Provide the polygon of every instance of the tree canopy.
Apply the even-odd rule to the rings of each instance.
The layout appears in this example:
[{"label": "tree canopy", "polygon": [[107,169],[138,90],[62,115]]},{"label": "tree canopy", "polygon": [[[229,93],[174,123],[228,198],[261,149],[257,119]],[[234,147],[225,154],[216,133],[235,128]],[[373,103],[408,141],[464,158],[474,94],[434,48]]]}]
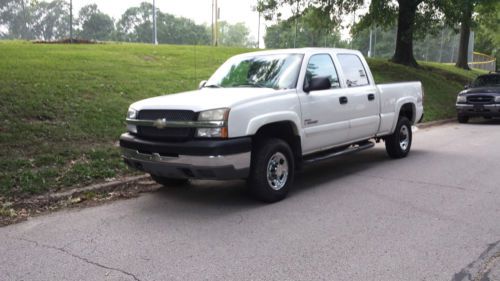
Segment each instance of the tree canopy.
[{"label": "tree canopy", "polygon": [[78,19],[77,21],[80,27],[77,31],[77,36],[83,38],[94,40],[106,41],[111,39],[115,29],[113,20],[110,16],[106,14],[101,12],[98,8],[96,4],[93,4],[82,7],[78,15]]}]

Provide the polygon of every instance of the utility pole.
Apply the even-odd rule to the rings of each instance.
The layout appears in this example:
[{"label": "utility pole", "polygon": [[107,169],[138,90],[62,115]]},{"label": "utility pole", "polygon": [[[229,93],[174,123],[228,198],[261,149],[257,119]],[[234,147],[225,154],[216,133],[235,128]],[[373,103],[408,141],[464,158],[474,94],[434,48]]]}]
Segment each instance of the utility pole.
[{"label": "utility pole", "polygon": [[298,22],[299,6],[299,1],[297,1],[297,8],[295,18],[295,27],[294,44],[294,48],[296,48],[297,35],[298,31]]},{"label": "utility pole", "polygon": [[443,47],[444,43],[444,27],[442,28],[441,37],[441,41],[439,55],[439,61],[441,64],[442,60]]},{"label": "utility pole", "polygon": [[215,45],[215,36],[214,19],[215,18],[214,15],[215,4],[214,0],[212,0],[212,9],[211,13],[212,19],[211,23],[212,33],[212,45]]},{"label": "utility pole", "polygon": [[215,0],[215,14],[216,12],[215,19],[215,46],[218,46],[219,44],[219,32],[218,21],[220,18],[220,8],[218,6],[218,0]]},{"label": "utility pole", "polygon": [[72,11],[73,9],[72,0],[70,0],[70,43],[73,43],[73,11]]},{"label": "utility pole", "polygon": [[212,0],[212,45],[214,46],[218,46],[219,42],[218,41],[218,20],[220,16],[220,10],[218,6],[217,0]]},{"label": "utility pole", "polygon": [[259,10],[258,26],[257,47],[258,50],[260,47],[260,32],[261,16],[261,12]]},{"label": "utility pole", "polygon": [[371,58],[372,56],[372,37],[373,31],[371,27],[370,29],[369,38],[369,42],[368,57]]},{"label": "utility pole", "polygon": [[156,12],[156,5],[155,0],[153,0],[153,43],[154,45],[158,45],[157,34],[157,29]]}]

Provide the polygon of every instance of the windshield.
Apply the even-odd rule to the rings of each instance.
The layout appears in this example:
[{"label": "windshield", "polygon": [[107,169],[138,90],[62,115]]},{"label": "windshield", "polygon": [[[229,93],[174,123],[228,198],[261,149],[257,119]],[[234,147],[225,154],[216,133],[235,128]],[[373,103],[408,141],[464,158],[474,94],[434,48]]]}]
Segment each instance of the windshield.
[{"label": "windshield", "polygon": [[472,86],[473,87],[500,87],[500,75],[485,75],[487,76],[482,76],[478,77],[473,81]]},{"label": "windshield", "polygon": [[299,54],[277,54],[275,55],[259,55],[248,57],[240,57],[232,58],[222,65],[206,83],[206,87],[258,87],[278,89],[288,89],[296,87],[299,72],[303,56]]}]

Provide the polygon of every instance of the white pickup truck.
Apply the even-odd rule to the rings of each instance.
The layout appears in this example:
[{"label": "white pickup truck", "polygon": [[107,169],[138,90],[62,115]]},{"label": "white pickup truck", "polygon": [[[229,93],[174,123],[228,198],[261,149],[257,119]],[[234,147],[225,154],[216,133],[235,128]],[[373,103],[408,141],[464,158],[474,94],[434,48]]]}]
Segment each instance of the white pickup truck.
[{"label": "white pickup truck", "polygon": [[199,90],[145,99],[132,104],[128,111],[126,120],[128,132],[119,137],[123,158],[127,165],[149,173],[155,181],[164,185],[178,185],[187,183],[189,179],[247,179],[249,190],[259,199],[269,203],[284,199],[293,183],[295,172],[306,164],[374,147],[374,141],[384,140],[388,155],[393,158],[403,158],[409,153],[412,142],[412,125],[420,121],[423,115],[423,90],[420,82],[412,82],[376,85],[368,65],[360,52],[346,49],[307,48],[265,51],[242,54],[231,58],[220,67],[208,81],[202,81]]}]

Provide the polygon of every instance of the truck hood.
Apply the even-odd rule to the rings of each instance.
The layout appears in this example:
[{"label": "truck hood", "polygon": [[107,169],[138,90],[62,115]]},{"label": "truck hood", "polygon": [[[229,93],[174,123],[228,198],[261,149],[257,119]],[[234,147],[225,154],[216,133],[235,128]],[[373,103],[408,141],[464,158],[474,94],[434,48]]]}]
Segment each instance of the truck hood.
[{"label": "truck hood", "polygon": [[138,111],[147,109],[152,110],[162,110],[166,109],[185,110],[191,110],[196,112],[213,109],[222,108],[231,108],[241,103],[245,103],[264,98],[268,96],[275,96],[289,93],[296,90],[276,90],[268,88],[204,88],[199,90],[161,96],[150,98],[133,103],[130,107]]},{"label": "truck hood", "polygon": [[461,95],[478,94],[500,94],[500,87],[481,87],[477,88],[471,88],[464,90],[460,92]]}]

